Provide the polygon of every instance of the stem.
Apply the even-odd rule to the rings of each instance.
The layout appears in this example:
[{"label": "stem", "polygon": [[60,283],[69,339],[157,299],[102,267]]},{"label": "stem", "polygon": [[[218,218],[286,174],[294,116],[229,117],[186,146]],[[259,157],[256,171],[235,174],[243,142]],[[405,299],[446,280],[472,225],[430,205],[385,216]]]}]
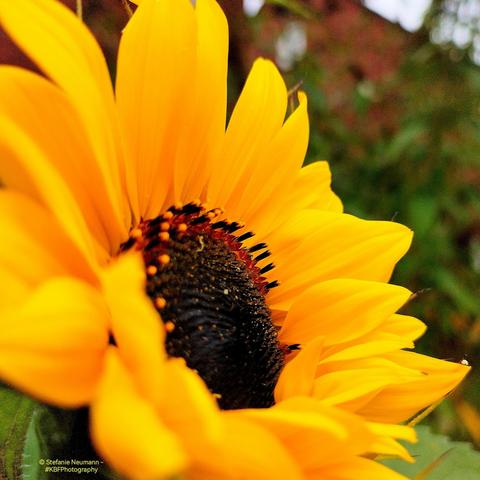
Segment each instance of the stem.
[{"label": "stem", "polygon": [[83,7],[82,0],[76,0],[76,13],[79,19],[83,21]]},{"label": "stem", "polygon": [[133,14],[133,12],[127,0],[122,0],[122,4],[129,18],[131,18]]}]

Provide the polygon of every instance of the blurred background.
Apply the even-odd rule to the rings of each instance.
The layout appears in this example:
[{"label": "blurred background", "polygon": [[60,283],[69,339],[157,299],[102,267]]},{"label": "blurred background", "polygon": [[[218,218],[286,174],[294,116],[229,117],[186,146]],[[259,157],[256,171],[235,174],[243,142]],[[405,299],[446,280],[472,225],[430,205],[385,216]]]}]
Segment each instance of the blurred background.
[{"label": "blurred background", "polygon": [[[466,382],[426,420],[436,431],[480,445],[480,380],[476,366],[480,361],[480,30],[480,0],[220,0],[230,24],[230,108],[234,104],[253,61],[259,55],[274,59],[281,70],[290,90],[300,88],[308,92],[311,123],[311,140],[306,162],[329,160],[333,173],[333,188],[344,202],[346,211],[364,218],[394,220],[409,226],[416,233],[412,249],[397,269],[393,282],[406,286],[418,294],[402,311],[423,319],[430,329],[418,344],[419,351],[458,362],[467,359],[474,368]],[[83,18],[95,34],[106,54],[113,76],[118,39],[128,18],[121,0],[83,0]],[[0,62],[32,66],[0,31]],[[76,0],[63,2],[75,10]]]}]

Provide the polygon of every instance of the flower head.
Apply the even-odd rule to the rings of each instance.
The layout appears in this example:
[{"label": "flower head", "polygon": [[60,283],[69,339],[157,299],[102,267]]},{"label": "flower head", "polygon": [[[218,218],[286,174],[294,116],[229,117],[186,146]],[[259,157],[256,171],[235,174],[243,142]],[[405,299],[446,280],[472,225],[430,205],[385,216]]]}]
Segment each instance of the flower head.
[{"label": "flower head", "polygon": [[228,31],[224,15],[214,0],[142,0],[122,34],[114,94],[101,51],[86,27],[56,0],[0,0],[0,21],[7,32],[44,72],[44,77],[14,67],[0,66],[0,118],[1,178],[6,187],[0,193],[2,232],[0,255],[1,294],[0,375],[4,381],[44,401],[69,408],[90,404],[92,441],[99,452],[113,467],[132,478],[146,479],[184,473],[193,478],[401,478],[364,455],[392,454],[411,459],[395,438],[414,440],[410,429],[390,424],[403,421],[449,392],[467,372],[468,368],[406,351],[425,328],[419,320],[395,313],[409,299],[410,291],[387,283],[393,268],[409,247],[412,232],[397,223],[365,221],[343,213],[341,202],[331,190],[328,165],[321,161],[301,169],[308,141],[307,97],[300,91],[297,108],[286,118],[287,88],[275,67],[269,60],[256,60],[225,130]]}]

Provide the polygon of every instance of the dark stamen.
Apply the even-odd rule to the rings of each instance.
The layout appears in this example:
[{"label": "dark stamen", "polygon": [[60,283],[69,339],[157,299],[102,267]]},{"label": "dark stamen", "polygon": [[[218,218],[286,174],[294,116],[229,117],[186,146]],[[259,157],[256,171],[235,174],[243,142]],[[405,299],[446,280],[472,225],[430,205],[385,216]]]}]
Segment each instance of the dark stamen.
[{"label": "dark stamen", "polygon": [[254,233],[252,232],[246,232],[238,237],[237,240],[240,242],[242,242],[254,236]]},{"label": "dark stamen", "polygon": [[259,243],[249,248],[249,252],[252,253],[256,252],[257,251],[262,249],[267,248],[267,244],[262,242],[263,243]]},{"label": "dark stamen", "polygon": [[203,209],[201,205],[199,204],[194,203],[190,203],[183,206],[182,211],[182,213],[187,215],[200,213]]},{"label": "dark stamen", "polygon": [[211,225],[213,227],[211,228],[218,229],[216,228],[226,229],[228,226],[228,222],[224,221],[218,221],[220,222],[216,222]]},{"label": "dark stamen", "polygon": [[272,270],[275,266],[273,263],[269,263],[269,264],[260,269],[260,273],[263,274],[264,274]]},{"label": "dark stamen", "polygon": [[276,280],[273,281],[268,283],[265,287],[268,290],[270,290],[274,288],[279,286],[281,284]]},{"label": "dark stamen", "polygon": [[200,224],[208,222],[210,220],[205,214],[194,219],[189,223],[192,225],[200,225]]},{"label": "dark stamen", "polygon": [[258,262],[270,256],[271,254],[271,252],[267,250],[263,252],[256,257],[255,258],[254,260],[257,262]]}]

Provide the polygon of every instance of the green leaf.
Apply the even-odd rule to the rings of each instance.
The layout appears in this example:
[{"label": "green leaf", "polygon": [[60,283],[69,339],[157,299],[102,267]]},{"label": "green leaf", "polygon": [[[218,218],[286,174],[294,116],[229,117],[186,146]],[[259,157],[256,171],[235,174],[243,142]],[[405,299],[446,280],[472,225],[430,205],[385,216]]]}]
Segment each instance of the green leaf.
[{"label": "green leaf", "polygon": [[12,390],[0,384],[0,478],[7,480],[16,480],[22,477],[22,466],[24,459],[24,454],[28,431],[36,402],[27,397]]},{"label": "green leaf", "polygon": [[452,273],[450,271],[443,268],[438,268],[433,275],[438,286],[452,298],[461,309],[474,315],[477,313],[480,307],[480,303],[478,297],[470,293],[464,285],[461,285],[459,279]]},{"label": "green leaf", "polygon": [[112,479],[117,480],[121,478],[109,469],[97,456],[90,442],[88,427],[88,412],[86,408],[75,410],[67,410],[53,407],[37,402],[29,397],[0,384],[0,480],[61,480],[65,479],[65,473],[57,472],[46,469],[50,461],[63,460],[96,460],[99,469],[95,476],[97,480]]},{"label": "green leaf", "polygon": [[392,164],[400,160],[406,151],[410,148],[425,134],[426,130],[425,125],[421,122],[416,121],[407,125],[394,136],[391,142],[384,151],[382,163],[384,166]]},{"label": "green leaf", "polygon": [[34,411],[30,421],[26,436],[26,440],[24,448],[23,459],[23,466],[22,470],[23,476],[23,480],[43,480],[45,477],[45,472],[40,467],[39,461],[42,457],[40,445],[36,431],[36,412]]},{"label": "green leaf", "polygon": [[416,427],[419,443],[407,447],[416,461],[413,465],[399,460],[385,460],[381,462],[396,471],[412,479],[416,477],[428,480],[480,480],[480,452],[474,450],[470,443],[453,441],[443,435],[432,433],[429,427],[425,426]]},{"label": "green leaf", "polygon": [[46,480],[54,477],[45,473],[40,463],[42,459],[56,458],[67,449],[68,457],[70,448],[74,421],[79,412],[53,408],[35,401],[29,397],[4,385],[0,385],[0,478],[7,480],[17,480],[21,478],[25,480]]},{"label": "green leaf", "polygon": [[411,198],[408,205],[408,217],[410,221],[410,225],[415,234],[416,240],[422,240],[431,233],[434,226],[438,220],[439,210],[438,200],[430,194],[425,194],[419,193]]}]

